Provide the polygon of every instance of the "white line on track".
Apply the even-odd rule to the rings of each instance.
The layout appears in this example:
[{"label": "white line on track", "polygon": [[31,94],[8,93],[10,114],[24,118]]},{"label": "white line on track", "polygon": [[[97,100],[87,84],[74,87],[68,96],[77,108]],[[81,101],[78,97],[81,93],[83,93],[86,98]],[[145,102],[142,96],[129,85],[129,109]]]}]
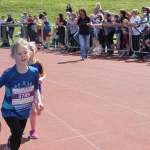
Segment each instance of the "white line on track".
[{"label": "white line on track", "polygon": [[60,122],[68,128],[73,132],[78,135],[78,136],[84,140],[89,144],[96,150],[102,150],[98,147],[92,142],[87,138],[84,136],[83,137],[81,133],[80,133],[75,129],[61,119],[49,111],[45,109],[45,113],[46,112]]},{"label": "white line on track", "polygon": [[72,89],[78,91],[82,93],[84,93],[93,97],[95,97],[104,101],[106,101],[113,104],[114,105],[118,106],[125,109],[135,113],[143,116],[147,118],[150,118],[150,116],[144,114],[135,110],[122,105],[118,103],[116,103],[107,99],[93,94],[79,89],[69,86],[65,84],[60,83],[46,79],[44,80],[58,85],[63,86],[69,89]]},{"label": "white line on track", "polygon": [[[107,131],[103,131],[91,133],[82,135],[69,137],[68,138],[64,138],[56,140],[55,139],[56,142],[69,140],[77,138],[81,138],[79,137],[84,136],[84,137],[89,136],[96,135],[108,132],[111,132],[113,130],[105,130]],[[144,126],[142,125],[150,124],[150,122],[146,122],[142,123],[139,124],[135,125],[134,125],[127,127],[122,127],[119,129],[125,129],[126,130],[133,127]]]},{"label": "white line on track", "polygon": [[46,68],[55,70],[59,71],[70,72],[68,73],[78,74],[82,75],[96,78],[105,80],[114,82],[119,84],[123,84],[128,86],[132,86],[138,88],[146,90],[150,90],[150,89],[144,87],[138,86],[132,84],[124,83],[126,82],[121,82],[114,80],[109,79],[98,76],[94,76],[89,74],[81,73],[73,71],[70,71],[62,69],[58,68],[60,69],[55,68],[45,67]]},{"label": "white line on track", "polygon": [[[81,64],[77,63],[74,63],[74,65],[89,66],[87,67],[97,68],[109,70],[121,72],[127,73],[136,74],[140,75],[149,76],[149,74],[142,73],[130,71],[127,71],[119,69],[110,68],[97,66],[98,65],[91,65],[83,64],[79,63]],[[60,63],[60,62],[48,59],[39,59],[43,61],[48,61],[53,62],[57,64]],[[67,65],[69,65],[68,63]]]}]

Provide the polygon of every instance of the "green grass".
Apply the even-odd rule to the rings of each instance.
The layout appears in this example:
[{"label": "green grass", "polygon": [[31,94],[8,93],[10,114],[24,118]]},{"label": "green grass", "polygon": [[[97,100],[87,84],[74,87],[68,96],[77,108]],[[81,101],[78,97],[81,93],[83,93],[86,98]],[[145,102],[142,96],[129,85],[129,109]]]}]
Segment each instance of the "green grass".
[{"label": "green grass", "polygon": [[[4,15],[7,16],[7,12],[11,12],[13,16],[13,18],[18,19],[20,18],[20,14],[24,11],[33,15],[36,14],[38,14],[44,11],[46,11],[48,14],[49,22],[50,20],[51,24],[54,24],[55,15],[56,17],[60,12],[64,14],[65,17],[65,13],[66,5],[70,2],[73,7],[73,11],[75,11],[79,9],[80,7],[84,7],[87,9],[87,13],[89,14],[93,12],[93,9],[98,1],[96,0],[84,0],[80,1],[72,0],[68,1],[64,0],[23,0],[0,0],[0,6],[1,8],[0,15]],[[114,13],[118,13],[121,8],[126,9],[124,10],[130,11],[135,8],[141,10],[141,7],[149,5],[148,1],[134,0],[100,0],[103,10],[109,10]]]}]

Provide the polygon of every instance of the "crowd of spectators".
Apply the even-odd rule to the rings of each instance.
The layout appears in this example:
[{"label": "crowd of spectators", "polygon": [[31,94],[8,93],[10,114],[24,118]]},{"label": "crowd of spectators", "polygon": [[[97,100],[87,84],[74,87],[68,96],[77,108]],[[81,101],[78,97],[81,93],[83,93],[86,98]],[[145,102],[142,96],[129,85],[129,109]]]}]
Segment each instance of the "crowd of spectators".
[{"label": "crowd of spectators", "polygon": [[[103,11],[102,7],[100,3],[96,3],[95,7],[90,15],[88,15],[85,8],[82,8],[78,10],[74,11],[69,3],[66,8],[66,14],[65,16],[61,13],[58,14],[55,19],[55,25],[52,30],[54,32],[51,32],[51,26],[48,20],[46,11],[40,14],[32,16],[32,15],[25,12],[21,13],[20,20],[14,20],[10,13],[7,19],[5,19],[5,16],[1,16],[0,25],[5,24],[11,24],[18,23],[25,24],[29,32],[30,41],[36,41],[38,44],[38,48],[41,48],[42,43],[46,48],[48,44],[50,35],[52,37],[52,41],[51,45],[53,45],[53,50],[57,50],[59,44],[64,45],[62,46],[67,46],[71,47],[70,51],[76,51],[79,49],[76,47],[80,47],[81,52],[81,56],[83,60],[87,58],[89,51],[96,51],[98,55],[113,55],[114,51],[118,51],[119,55],[121,55],[123,51],[121,50],[127,50],[125,54],[126,57],[134,58],[141,57],[150,58],[147,54],[150,52],[150,48],[149,44],[150,40],[150,8],[143,6],[141,10],[141,17],[139,16],[139,12],[137,9],[133,9],[131,13],[121,8],[117,15],[107,10]],[[14,31],[14,27],[7,27],[6,32],[7,30],[7,38],[9,36],[13,43],[14,41],[13,35]],[[65,40],[64,39],[68,36],[68,45],[66,45]],[[66,32],[64,26],[68,29],[68,35],[66,37]],[[43,38],[42,40],[41,33],[41,28],[43,32]]]}]

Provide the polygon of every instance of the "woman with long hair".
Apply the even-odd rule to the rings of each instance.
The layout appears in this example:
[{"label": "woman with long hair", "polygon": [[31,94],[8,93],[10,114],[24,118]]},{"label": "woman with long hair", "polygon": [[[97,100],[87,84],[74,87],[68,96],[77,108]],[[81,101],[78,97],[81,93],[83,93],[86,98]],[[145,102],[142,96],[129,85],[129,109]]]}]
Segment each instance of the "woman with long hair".
[{"label": "woman with long hair", "polygon": [[87,16],[86,10],[85,8],[81,8],[80,10],[79,8],[79,12],[80,16],[76,19],[75,25],[74,23],[75,27],[77,25],[79,25],[79,38],[81,50],[81,54],[82,60],[85,60],[86,59],[88,55],[89,45],[90,37],[89,26],[92,25],[90,18]]}]

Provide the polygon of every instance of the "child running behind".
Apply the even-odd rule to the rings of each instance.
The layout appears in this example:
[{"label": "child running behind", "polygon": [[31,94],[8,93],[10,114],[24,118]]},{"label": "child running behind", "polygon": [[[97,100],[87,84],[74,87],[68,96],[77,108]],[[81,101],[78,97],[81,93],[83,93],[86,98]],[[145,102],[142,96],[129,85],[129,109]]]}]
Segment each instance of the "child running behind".
[{"label": "child running behind", "polygon": [[[35,55],[37,52],[36,44],[32,42],[31,43],[30,41],[29,46],[31,52],[28,64],[30,64],[28,65],[34,67],[38,70],[39,76],[38,85],[41,98],[42,100],[42,95],[41,84],[42,84],[45,77],[46,77],[46,73],[43,65],[41,61],[37,60],[35,57]],[[36,123],[36,116],[41,114],[40,113],[39,111],[38,113],[38,109],[37,111],[35,104],[36,102],[37,104],[37,100],[35,98],[35,103],[33,103],[32,106],[30,117],[31,131],[29,131],[29,137],[32,139],[37,139],[38,137],[38,135],[35,129]]]},{"label": "child running behind", "polygon": [[11,136],[9,137],[7,145],[5,149],[6,150],[18,150],[21,144],[21,141],[22,135],[26,125],[28,117],[29,117],[33,101],[34,101],[35,98],[37,100],[36,107],[40,113],[44,108],[43,105],[41,101],[41,97],[39,91],[38,83],[39,78],[39,74],[37,69],[31,66],[28,66],[28,63],[30,54],[29,45],[27,41],[23,39],[18,39],[14,44],[11,49],[11,56],[15,61],[16,64],[12,67],[4,71],[4,72],[0,78],[0,86],[1,88],[4,84],[5,86],[5,93],[4,98],[1,109],[2,115],[4,119],[9,127],[11,132]]}]

